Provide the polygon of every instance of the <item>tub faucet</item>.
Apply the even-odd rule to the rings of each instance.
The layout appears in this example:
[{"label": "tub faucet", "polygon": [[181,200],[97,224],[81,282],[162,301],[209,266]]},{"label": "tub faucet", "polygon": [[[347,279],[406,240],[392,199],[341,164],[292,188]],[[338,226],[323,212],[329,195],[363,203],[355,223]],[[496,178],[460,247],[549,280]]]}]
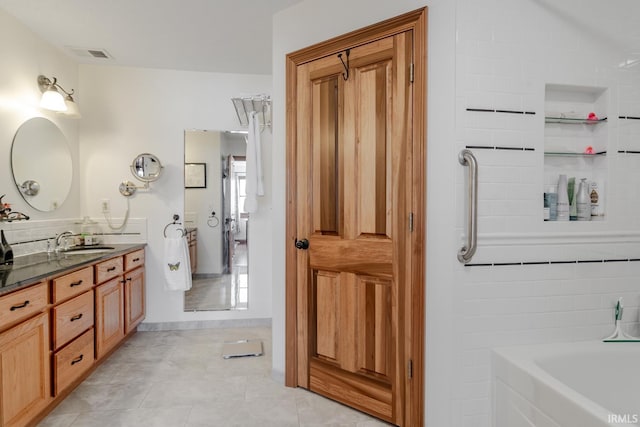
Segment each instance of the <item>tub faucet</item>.
[{"label": "tub faucet", "polygon": [[65,241],[64,245],[66,250],[66,238],[73,235],[73,231],[65,231],[58,234],[55,239],[55,252],[59,252],[61,250],[61,246],[63,246],[62,242]]},{"label": "tub faucet", "polygon": [[614,315],[615,319],[615,328],[613,333],[602,341],[607,342],[640,342],[640,338],[634,337],[627,334],[622,330],[621,322],[624,309],[622,303],[622,298],[619,298],[615,307]]}]

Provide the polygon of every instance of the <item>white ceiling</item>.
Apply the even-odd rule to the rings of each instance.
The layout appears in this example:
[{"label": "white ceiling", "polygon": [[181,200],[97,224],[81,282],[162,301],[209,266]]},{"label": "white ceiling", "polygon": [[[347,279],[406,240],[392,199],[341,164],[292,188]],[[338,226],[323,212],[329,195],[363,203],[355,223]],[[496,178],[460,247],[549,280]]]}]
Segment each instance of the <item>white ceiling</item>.
[{"label": "white ceiling", "polygon": [[[80,63],[86,63],[168,69],[230,73],[271,74],[272,14],[302,0],[57,0],[53,1],[37,0],[0,0],[0,7],[23,23],[33,31]],[[105,49],[113,58],[107,60],[79,56],[69,48]]]}]

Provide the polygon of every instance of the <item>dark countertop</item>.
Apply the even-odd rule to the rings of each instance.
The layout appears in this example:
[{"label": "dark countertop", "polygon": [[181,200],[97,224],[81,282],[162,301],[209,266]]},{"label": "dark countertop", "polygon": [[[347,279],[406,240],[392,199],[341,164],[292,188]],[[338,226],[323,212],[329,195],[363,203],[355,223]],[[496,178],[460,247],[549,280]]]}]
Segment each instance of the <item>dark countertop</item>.
[{"label": "dark countertop", "polygon": [[104,244],[95,247],[110,247],[115,248],[107,252],[97,253],[73,254],[73,251],[49,254],[45,253],[39,253],[16,257],[11,268],[0,267],[0,295],[31,285],[43,279],[55,276],[69,270],[73,270],[103,260],[109,259],[145,247],[146,243],[137,243],[135,244]]}]

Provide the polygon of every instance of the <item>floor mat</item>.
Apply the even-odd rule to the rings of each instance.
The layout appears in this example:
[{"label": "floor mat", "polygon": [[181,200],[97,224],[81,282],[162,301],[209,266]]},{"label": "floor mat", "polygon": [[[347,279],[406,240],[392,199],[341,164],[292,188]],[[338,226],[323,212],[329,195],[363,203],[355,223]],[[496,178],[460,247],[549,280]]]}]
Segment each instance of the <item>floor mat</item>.
[{"label": "floor mat", "polygon": [[259,356],[263,355],[263,344],[261,340],[238,340],[240,341],[225,342],[223,346],[222,353],[223,358],[227,359],[237,357],[242,357]]}]

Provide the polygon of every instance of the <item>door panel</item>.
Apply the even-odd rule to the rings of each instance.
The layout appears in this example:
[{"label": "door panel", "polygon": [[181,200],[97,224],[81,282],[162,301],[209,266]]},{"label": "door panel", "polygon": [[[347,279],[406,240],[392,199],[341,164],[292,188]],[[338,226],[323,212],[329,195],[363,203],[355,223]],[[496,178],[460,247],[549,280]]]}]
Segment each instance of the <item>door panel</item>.
[{"label": "door panel", "polygon": [[298,372],[300,385],[386,420],[401,424],[405,382],[401,319],[409,276],[399,273],[405,268],[403,255],[408,239],[407,219],[410,205],[405,198],[412,171],[410,157],[411,138],[409,133],[411,84],[408,80],[412,34],[408,31],[353,48],[349,51],[349,79],[342,78],[344,70],[335,56],[325,57],[298,67],[297,190],[297,235],[309,239],[309,249],[297,253],[299,325],[298,336],[303,345],[298,347]]},{"label": "door panel", "polygon": [[313,146],[313,168],[318,172],[313,175],[313,216],[314,232],[330,235],[338,235],[340,226],[339,209],[338,164],[338,77],[334,75],[324,79],[320,79],[313,82],[313,120],[312,125],[313,133],[313,140],[318,142]]},{"label": "door panel", "polygon": [[356,130],[357,151],[355,169],[357,173],[357,187],[359,194],[355,195],[359,199],[357,235],[368,234],[390,237],[391,206],[389,181],[391,177],[389,172],[391,164],[388,150],[391,140],[388,134],[387,124],[389,120],[392,70],[390,61],[386,60],[355,70]]}]

